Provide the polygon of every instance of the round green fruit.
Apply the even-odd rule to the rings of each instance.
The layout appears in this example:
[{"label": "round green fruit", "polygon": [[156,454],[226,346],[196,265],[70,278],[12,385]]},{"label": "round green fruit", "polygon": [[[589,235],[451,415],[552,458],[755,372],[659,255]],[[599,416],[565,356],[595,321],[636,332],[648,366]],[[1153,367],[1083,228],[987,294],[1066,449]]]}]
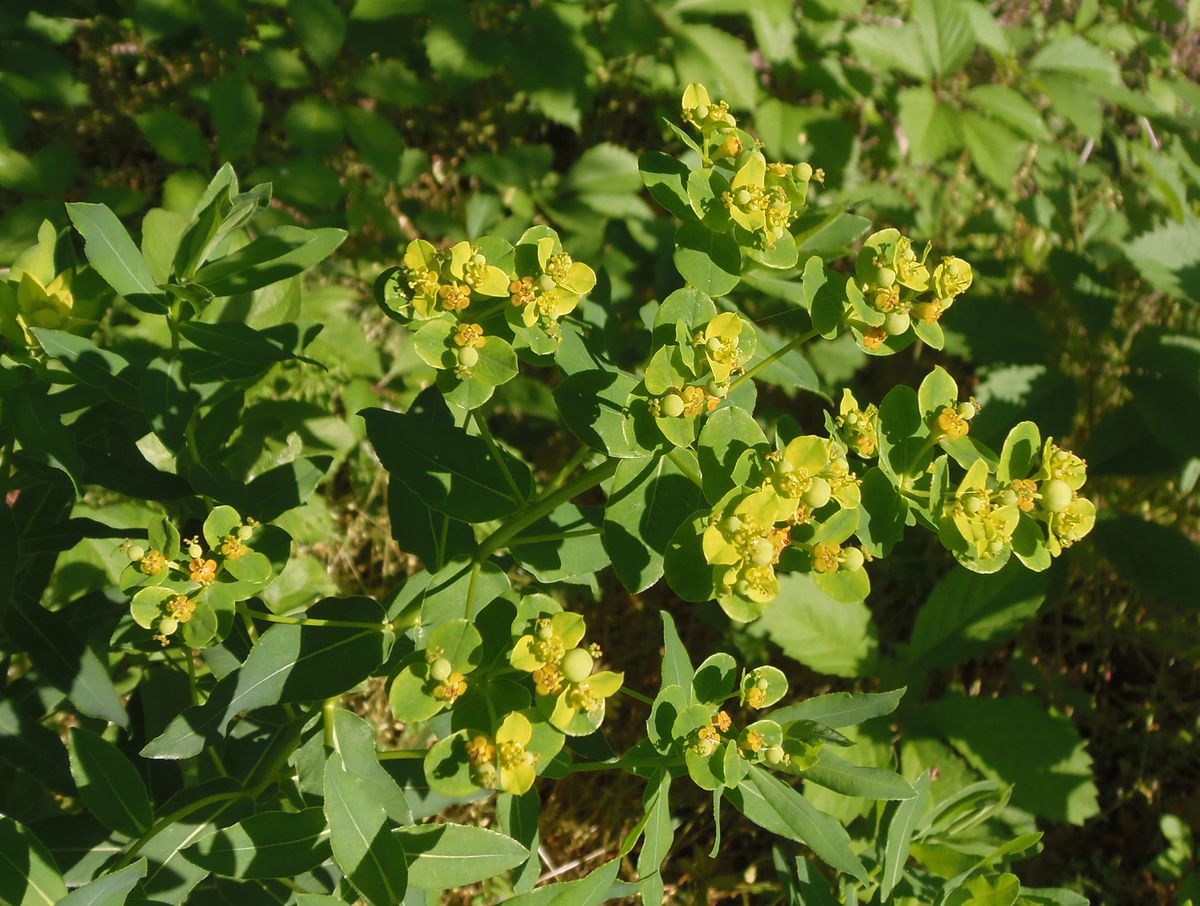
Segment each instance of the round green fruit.
[{"label": "round green fruit", "polygon": [[570,683],[582,683],[591,673],[594,665],[594,661],[590,653],[582,648],[574,648],[563,655],[561,666],[564,678]]}]

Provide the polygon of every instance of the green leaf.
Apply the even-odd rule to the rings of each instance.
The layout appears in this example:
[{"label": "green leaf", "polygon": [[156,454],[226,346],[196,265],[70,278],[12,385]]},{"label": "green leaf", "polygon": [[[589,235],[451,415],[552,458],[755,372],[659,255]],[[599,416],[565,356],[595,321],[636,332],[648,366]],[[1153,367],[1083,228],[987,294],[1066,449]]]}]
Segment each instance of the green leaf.
[{"label": "green leaf", "polygon": [[1071,719],[1049,711],[1033,697],[973,698],[951,693],[944,700],[923,704],[920,726],[932,728],[944,736],[983,775],[1015,786],[1012,803],[1048,820],[1080,824],[1098,812],[1097,789],[1092,776],[1091,759]]},{"label": "green leaf", "polygon": [[690,171],[686,165],[672,157],[659,151],[649,151],[642,154],[638,161],[641,180],[652,197],[670,213],[678,219],[686,221],[691,220],[695,215],[690,205],[687,184]]},{"label": "green leaf", "polygon": [[603,511],[598,507],[578,507],[572,504],[564,504],[530,526],[508,544],[510,555],[543,583],[591,578],[611,562],[605,547],[601,530]]},{"label": "green leaf", "polygon": [[340,756],[333,752],[328,758],[325,770],[325,814],[330,828],[330,841],[334,860],[357,891],[373,906],[393,906],[403,901],[408,884],[407,860],[404,848],[388,827],[387,817],[382,806],[374,800],[369,791],[344,769]]},{"label": "green leaf", "polygon": [[264,109],[253,84],[242,74],[229,73],[213,82],[209,92],[209,111],[213,129],[216,134],[221,155],[226,160],[235,161],[247,155],[255,148]]},{"label": "green leaf", "polygon": [[60,906],[123,906],[128,896],[147,873],[147,860],[142,858],[122,869],[108,873],[77,888],[66,897],[60,901]]},{"label": "green leaf", "polygon": [[383,768],[378,759],[376,745],[376,732],[373,725],[352,712],[339,708],[334,713],[332,735],[333,746],[342,758],[342,764],[384,809],[391,820],[401,825],[413,823],[412,813],[406,797],[394,778]]},{"label": "green leaf", "polygon": [[89,262],[111,287],[137,307],[152,313],[165,312],[167,307],[165,296],[160,292],[142,255],[118,219],[108,207],[102,204],[71,203],[67,205],[68,216],[85,241],[85,253]]},{"label": "green leaf", "polygon": [[157,153],[166,161],[177,166],[188,166],[203,170],[209,169],[211,154],[206,138],[196,125],[175,111],[167,109],[155,109],[135,115],[134,120],[142,133]]},{"label": "green leaf", "polygon": [[549,884],[522,895],[504,901],[507,906],[599,906],[609,899],[609,891],[616,878],[622,862],[620,857],[604,863],[583,878],[574,881]]},{"label": "green leaf", "polygon": [[67,897],[67,888],[53,859],[39,840],[23,825],[6,816],[0,815],[0,901],[15,906],[51,906]]},{"label": "green leaf", "polygon": [[659,872],[668,854],[674,838],[674,827],[671,818],[669,796],[671,774],[664,770],[658,772],[647,784],[643,797],[646,818],[643,833],[643,843],[637,859],[637,870],[640,877],[644,878]]},{"label": "green leaf", "polygon": [[465,523],[430,509],[419,496],[400,480],[391,480],[388,485],[388,510],[392,536],[403,551],[415,554],[432,570],[436,571],[446,562],[474,550],[475,540],[471,527]]},{"label": "green leaf", "polygon": [[928,63],[930,72],[936,76],[949,76],[961,68],[970,59],[975,47],[975,34],[964,0],[915,0],[913,7],[913,20],[921,48]]},{"label": "green leaf", "polygon": [[1195,611],[1199,605],[1195,591],[1200,581],[1200,547],[1178,530],[1130,515],[1122,514],[1097,521],[1094,531],[1095,544],[1116,569],[1120,576],[1150,595],[1184,611]]},{"label": "green leaf", "polygon": [[675,455],[691,458],[693,454],[685,451],[677,454],[620,461],[610,487],[604,515],[604,544],[618,576],[627,589],[636,593],[647,589],[661,578],[664,570],[663,559],[669,543],[676,530],[697,509],[701,492],[674,460]]},{"label": "green leaf", "polygon": [[1182,296],[1200,301],[1200,278],[1200,219],[1190,218],[1181,223],[1171,222],[1139,235],[1123,246],[1124,253],[1144,277],[1157,288],[1173,296]]},{"label": "green leaf", "polygon": [[790,657],[819,672],[848,677],[867,676],[874,672],[878,649],[877,633],[869,609],[862,603],[843,603],[835,600],[818,588],[810,576],[798,573],[780,577],[781,593],[750,631],[766,635]]},{"label": "green leaf", "polygon": [[638,441],[633,420],[629,411],[630,395],[638,385],[637,380],[626,373],[596,368],[577,372],[569,376],[553,390],[555,402],[568,428],[586,445],[616,457],[642,457],[648,452]]},{"label": "green leaf", "polygon": [[746,451],[752,449],[761,454],[766,454],[768,447],[766,436],[752,416],[741,407],[727,406],[719,409],[708,418],[699,436],[697,450],[700,468],[704,483],[704,497],[713,504],[735,487],[744,485],[749,476],[747,467],[741,472],[738,468],[738,461]]},{"label": "green leaf", "polygon": [[341,245],[347,235],[346,231],[333,228],[320,228],[312,231],[286,225],[278,227],[223,258],[208,263],[198,270],[194,278],[218,297],[250,292],[304,272],[326,258]]},{"label": "green leaf", "polygon": [[898,705],[906,689],[902,688],[883,693],[830,693],[805,700],[771,712],[770,718],[780,724],[800,720],[811,720],[834,729],[861,724],[869,720],[892,713]]},{"label": "green leaf", "polygon": [[1051,141],[1051,136],[1037,108],[1028,100],[1014,89],[1002,84],[984,84],[972,87],[967,94],[967,102],[980,111],[1015,129],[1027,138],[1038,141]]},{"label": "green leaf", "polygon": [[408,859],[408,880],[413,887],[431,891],[447,890],[486,880],[522,863],[530,856],[527,849],[511,837],[484,828],[448,823],[400,829],[394,832]]},{"label": "green leaf", "polygon": [[289,878],[315,868],[328,860],[330,852],[328,839],[330,835],[323,810],[319,806],[294,812],[265,812],[216,831],[183,851],[184,859],[219,876],[243,879]]},{"label": "green leaf", "polygon": [[153,820],[153,812],[148,793],[136,768],[115,746],[93,733],[78,727],[72,729],[70,740],[71,770],[81,797],[94,816],[104,824],[114,830],[135,838],[149,829]]},{"label": "green leaf", "polygon": [[752,111],[757,101],[757,77],[751,64],[750,52],[742,41],[727,32],[708,25],[688,24],[675,26],[672,30],[675,37],[674,60],[681,84],[702,82],[708,85],[714,99],[725,99],[735,108]]},{"label": "green leaf", "polygon": [[882,899],[886,902],[902,876],[916,828],[924,813],[929,798],[930,774],[927,770],[914,784],[916,795],[900,804],[893,814],[887,828],[881,885]]},{"label": "green leaf", "polygon": [[[503,467],[493,458],[485,441],[451,424],[413,413],[404,414],[368,408],[360,413],[366,422],[368,435],[384,467],[394,478],[404,482],[430,507],[462,521],[476,523],[501,518],[516,511],[528,497],[532,489],[532,479],[528,468],[509,454],[500,452]],[[510,491],[505,472],[515,481],[521,497],[517,500]]]},{"label": "green leaf", "polygon": [[994,185],[1005,192],[1012,192],[1014,184],[1014,178],[1025,156],[1026,146],[1012,131],[1000,124],[970,111],[962,111],[960,120],[965,144],[977,169]]},{"label": "green leaf", "polygon": [[938,583],[918,613],[905,658],[911,670],[924,671],[940,669],[964,662],[1008,638],[1035,615],[1046,598],[1050,574],[1031,572],[1018,563],[1011,562],[996,574],[983,576],[958,566]]},{"label": "green leaf", "polygon": [[823,748],[816,764],[802,772],[805,778],[843,795],[878,800],[911,800],[916,794],[912,786],[900,775],[882,768],[856,765],[836,755],[828,748]]},{"label": "green leaf", "polygon": [[963,138],[959,125],[958,114],[951,108],[939,102],[933,91],[925,86],[902,89],[898,94],[900,123],[908,139],[911,156],[915,163],[928,163],[938,160],[962,146]]},{"label": "green leaf", "polygon": [[300,44],[311,59],[321,68],[327,67],[337,56],[341,49],[346,33],[346,23],[342,12],[329,0],[288,0],[288,11],[294,21]]},{"label": "green leaf", "polygon": [[1118,64],[1110,53],[1096,46],[1080,35],[1070,35],[1049,42],[1041,48],[1029,63],[1031,69],[1065,74],[1074,78],[1106,85],[1120,85],[1121,79]]},{"label": "green leaf", "polygon": [[[336,619],[364,623],[364,628],[313,625],[277,624],[265,631],[240,668],[222,679],[205,704],[187,709],[169,723],[165,730],[141,750],[142,757],[179,759],[195,756],[242,711],[273,704],[322,700],[348,691],[372,673],[390,652],[392,633],[383,631],[383,610],[376,601],[363,597],[327,598],[310,608],[305,615],[318,619]],[[376,622],[382,629],[365,628]]]},{"label": "green leaf", "polygon": [[734,289],[739,282],[741,266],[740,251],[736,241],[731,234],[716,233],[699,223],[686,221],[676,233],[674,259],[675,265],[681,276],[695,288],[711,296],[722,296]]},{"label": "green leaf", "polygon": [[47,395],[45,386],[35,385],[27,392],[11,394],[5,398],[5,422],[21,445],[21,453],[24,457],[59,470],[68,477],[77,493],[82,494],[86,480],[86,466],[72,431],[64,426],[61,412],[54,411],[57,400]]},{"label": "green leaf", "polygon": [[678,634],[674,620],[668,612],[664,610],[660,612],[664,631],[664,651],[662,665],[662,685],[664,689],[673,685],[685,690],[691,690],[695,672],[689,655]]},{"label": "green leaf", "polygon": [[729,792],[728,797],[747,818],[769,831],[806,844],[814,853],[835,868],[862,881],[866,880],[866,869],[853,851],[848,833],[837,821],[816,808],[793,788],[758,766],[749,765],[746,783]]}]

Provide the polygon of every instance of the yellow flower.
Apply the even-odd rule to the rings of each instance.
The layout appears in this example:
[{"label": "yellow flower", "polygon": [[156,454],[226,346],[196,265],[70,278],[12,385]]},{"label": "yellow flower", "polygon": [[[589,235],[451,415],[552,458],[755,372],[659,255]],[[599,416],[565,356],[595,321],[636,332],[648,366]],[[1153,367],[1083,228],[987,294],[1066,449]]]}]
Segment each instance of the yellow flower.
[{"label": "yellow flower", "polygon": [[439,273],[441,263],[439,254],[432,244],[424,240],[413,240],[408,245],[403,259],[402,270],[414,311],[422,318],[432,317],[440,295],[441,284]]},{"label": "yellow flower", "polygon": [[736,120],[730,112],[728,104],[724,101],[713,102],[706,87],[698,83],[692,83],[685,87],[681,102],[681,114],[683,120],[696,126],[706,134],[720,128],[736,128]]},{"label": "yellow flower", "polygon": [[248,548],[237,534],[228,534],[222,541],[220,549],[220,553],[227,558],[231,560],[238,560],[251,550]]},{"label": "yellow flower", "polygon": [[839,567],[839,560],[840,548],[837,543],[829,542],[815,544],[811,552],[814,571],[820,573],[832,573],[837,571]]},{"label": "yellow flower", "polygon": [[468,690],[468,684],[465,677],[462,673],[455,671],[448,674],[445,679],[436,684],[432,692],[434,698],[450,707]]},{"label": "yellow flower", "polygon": [[955,440],[967,435],[969,431],[969,421],[953,406],[944,406],[939,410],[935,419],[936,428],[941,438]]},{"label": "yellow flower", "polygon": [[217,568],[216,560],[197,558],[190,562],[189,567],[191,580],[202,585],[208,585],[215,581]]},{"label": "yellow flower", "polygon": [[479,248],[466,241],[462,241],[451,247],[449,269],[452,275],[476,293],[491,297],[502,297],[508,294],[509,279],[504,271],[493,265],[489,264]]},{"label": "yellow flower", "polygon": [[33,342],[34,338],[28,331],[29,326],[53,329],[65,329],[69,324],[74,306],[74,298],[70,289],[71,272],[60,273],[46,287],[28,271],[24,271],[18,285],[17,296],[18,319],[26,329],[27,342]]},{"label": "yellow flower", "polygon": [[969,468],[952,501],[949,505],[952,521],[959,532],[968,543],[970,556],[980,560],[995,559],[1009,547],[1020,517],[1020,510],[1016,504],[1005,503],[1002,497],[995,499],[988,488],[989,470],[986,462],[980,458]]},{"label": "yellow flower", "polygon": [[146,575],[151,576],[159,575],[167,565],[167,561],[163,554],[157,550],[150,550],[141,559],[139,565],[140,571]]},{"label": "yellow flower", "polygon": [[485,345],[484,330],[479,324],[462,323],[457,328],[453,338],[454,344],[459,347],[481,348]]},{"label": "yellow flower", "polygon": [[715,380],[720,383],[727,382],[733,372],[741,369],[742,365],[738,341],[743,327],[743,322],[737,314],[732,312],[726,312],[717,315],[709,321],[700,337],[705,356]]},{"label": "yellow flower", "polygon": [[537,293],[534,284],[533,277],[525,276],[517,280],[512,281],[509,286],[510,299],[513,305],[518,308],[522,308],[531,304],[535,301]]},{"label": "yellow flower", "polygon": [[175,620],[179,623],[185,623],[190,620],[195,610],[195,602],[186,596],[182,595],[176,595],[167,602],[167,610],[169,617]]},{"label": "yellow flower", "polygon": [[882,327],[871,327],[864,332],[863,341],[863,345],[866,349],[875,350],[881,348],[888,335]]},{"label": "yellow flower", "polygon": [[439,290],[439,294],[443,308],[448,311],[462,310],[470,306],[470,288],[464,284],[454,283],[442,285]]},{"label": "yellow flower", "polygon": [[973,280],[973,272],[970,264],[963,259],[951,256],[943,257],[941,262],[935,269],[933,273],[934,290],[941,301],[952,300],[970,287]]},{"label": "yellow flower", "polygon": [[844,389],[839,406],[839,412],[836,422],[849,448],[862,457],[869,458],[876,454],[878,445],[877,423],[878,409],[874,404],[870,404],[864,409],[860,408],[855,398],[849,389]]},{"label": "yellow flower", "polygon": [[499,764],[498,785],[501,790],[518,796],[523,794],[531,788],[536,778],[536,756],[525,749],[532,737],[532,723],[523,715],[514,711],[505,718],[495,735],[495,741]]}]

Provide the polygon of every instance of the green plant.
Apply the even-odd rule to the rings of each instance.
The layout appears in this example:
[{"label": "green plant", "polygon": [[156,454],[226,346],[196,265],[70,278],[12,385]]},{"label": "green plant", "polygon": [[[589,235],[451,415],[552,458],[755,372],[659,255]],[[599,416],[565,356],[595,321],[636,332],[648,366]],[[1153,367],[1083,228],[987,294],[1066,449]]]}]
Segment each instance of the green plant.
[{"label": "green plant", "polygon": [[[533,226],[512,243],[488,235],[441,250],[421,239],[375,281],[376,300],[388,316],[411,326],[413,350],[437,375],[406,411],[356,405],[374,452],[391,477],[393,532],[425,565],[389,595],[314,598],[290,530],[333,461],[297,434],[280,450],[254,450],[250,401],[280,368],[321,366],[307,355],[318,328],[276,308],[280,288],[332,254],[346,237],[340,229],[254,228],[271,187],[243,191],[227,165],[198,197],[190,217],[150,212],[139,249],[107,206],[69,205],[88,263],[74,262],[71,236],[46,226],[0,287],[8,345],[3,394],[8,574],[4,619],[24,685],[70,701],[80,725],[71,729],[69,778],[51,776],[36,814],[54,812],[49,789],[79,797],[60,821],[102,830],[70,897],[143,895],[177,903],[198,887],[390,904],[512,872],[513,902],[594,902],[632,894],[659,903],[671,837],[671,790],[685,778],[711,795],[716,828],[724,801],[772,835],[807,847],[837,873],[834,885],[780,848],[781,884],[801,899],[876,896],[897,901],[1071,903],[1074,893],[1023,887],[1007,864],[1035,848],[1041,833],[1001,818],[1013,788],[997,782],[934,784],[922,758],[880,743],[865,764],[836,753],[864,750],[867,722],[892,714],[905,691],[823,695],[782,704],[790,685],[783,671],[715,652],[695,666],[665,609],[661,688],[651,697],[621,667],[621,650],[585,643],[588,621],[542,589],[587,579],[608,565],[632,593],[660,582],[741,624],[806,603],[783,589],[804,582],[836,607],[862,605],[870,563],[888,556],[910,524],[935,533],[979,584],[1037,573],[1093,527],[1083,462],[1021,422],[996,453],[969,434],[977,410],[942,368],[864,408],[848,393],[817,435],[787,417],[775,422],[772,443],[754,418],[757,378],[785,366],[804,342],[847,334],[870,356],[942,344],[941,316],[972,284],[971,266],[954,256],[931,262],[894,228],[869,235],[848,278],[807,257],[783,338],[760,333],[729,297],[747,274],[789,270],[843,213],[807,208],[811,165],[770,163],[724,105],[695,83],[682,96],[684,159],[650,151],[640,162],[649,193],[680,219],[672,259],[685,282],[646,319],[645,368],[638,374],[612,361],[593,269],[573,258],[550,227]],[[646,778],[645,811],[614,857],[578,880],[537,887],[537,778],[616,770]],[[494,436],[483,406],[519,375],[519,361],[545,378],[559,371],[553,404],[583,445],[539,488],[523,454]],[[66,896],[66,881],[33,830],[9,817],[0,826],[20,858],[3,877],[6,897],[36,903]],[[102,560],[92,591],[55,610],[39,603],[57,552],[85,540],[119,539],[120,574]],[[437,735],[436,743],[378,751],[373,727],[339,702],[370,676],[387,677],[394,718]],[[645,739],[617,754],[603,732],[607,703],[620,694],[646,708]],[[417,824],[445,804],[494,792],[500,833],[464,824]],[[793,780],[863,803],[876,832],[855,842],[845,828],[860,816],[826,814]],[[124,356],[82,337],[110,304],[108,331],[144,333]],[[62,767],[58,739],[27,731],[33,758]],[[92,490],[81,499],[98,518],[68,514],[89,487],[131,500],[99,504]],[[617,881],[623,858],[639,844],[636,881]],[[12,708],[13,720],[37,723],[34,710]],[[930,660],[913,653],[907,669],[929,669]],[[602,487],[604,507],[582,502]]]}]

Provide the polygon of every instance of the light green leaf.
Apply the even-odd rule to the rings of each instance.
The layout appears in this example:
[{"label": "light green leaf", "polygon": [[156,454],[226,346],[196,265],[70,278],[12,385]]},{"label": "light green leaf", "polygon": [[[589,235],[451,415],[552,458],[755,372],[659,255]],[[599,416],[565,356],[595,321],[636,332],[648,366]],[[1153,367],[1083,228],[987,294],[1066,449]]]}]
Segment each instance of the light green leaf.
[{"label": "light green leaf", "polygon": [[830,693],[805,700],[771,712],[770,718],[780,724],[798,720],[811,720],[835,729],[860,724],[872,719],[892,713],[898,705],[906,689],[902,688],[882,693]]},{"label": "light green leaf", "polygon": [[828,748],[823,748],[817,763],[803,772],[804,777],[820,785],[843,795],[878,800],[905,800],[913,798],[916,794],[912,786],[900,775],[883,768],[857,765],[843,759]]},{"label": "light green leaf", "polygon": [[674,262],[681,276],[691,285],[710,296],[722,296],[733,290],[739,282],[741,266],[739,247],[731,234],[716,233],[698,222],[683,223],[676,234]]},{"label": "light green leaf", "polygon": [[928,801],[930,781],[930,772],[924,772],[914,785],[916,796],[903,802],[897,807],[887,828],[883,864],[884,868],[881,883],[882,899],[887,901],[903,873],[916,827],[924,812]]},{"label": "light green leaf", "polygon": [[767,609],[765,614],[750,630],[755,633],[766,635],[790,657],[819,672],[848,677],[871,675],[875,668],[878,646],[877,633],[869,609],[862,603],[840,603],[821,591],[810,576],[797,573],[780,577],[781,593]]},{"label": "light green leaf", "polygon": [[166,300],[156,285],[150,270],[137,247],[113,212],[103,204],[70,203],[67,208],[70,219],[85,241],[85,252],[89,262],[114,290],[137,306],[151,312],[166,311]]},{"label": "light green leaf", "polygon": [[488,879],[524,862],[530,855],[524,846],[506,835],[480,827],[443,823],[395,830],[394,835],[404,849],[408,863],[408,880],[413,887],[431,891],[448,890]]},{"label": "light green leaf", "polygon": [[76,889],[59,902],[59,906],[123,906],[128,896],[147,873],[147,860],[142,858],[123,868],[104,875]]},{"label": "light green leaf", "polygon": [[325,770],[325,814],[330,828],[330,843],[335,861],[358,892],[373,906],[395,906],[403,901],[408,885],[407,859],[404,848],[389,828],[385,811],[367,789],[345,770],[339,755],[332,753],[327,760]]},{"label": "light green leaf", "polygon": [[956,111],[940,102],[931,89],[924,87],[902,89],[898,94],[900,123],[908,140],[911,157],[915,163],[927,163],[935,161],[960,148],[963,140]]},{"label": "light green leaf", "polygon": [[309,871],[328,860],[330,833],[323,810],[318,806],[294,812],[265,812],[218,830],[183,851],[183,855],[189,862],[221,876],[242,879],[262,879],[290,877]]}]

